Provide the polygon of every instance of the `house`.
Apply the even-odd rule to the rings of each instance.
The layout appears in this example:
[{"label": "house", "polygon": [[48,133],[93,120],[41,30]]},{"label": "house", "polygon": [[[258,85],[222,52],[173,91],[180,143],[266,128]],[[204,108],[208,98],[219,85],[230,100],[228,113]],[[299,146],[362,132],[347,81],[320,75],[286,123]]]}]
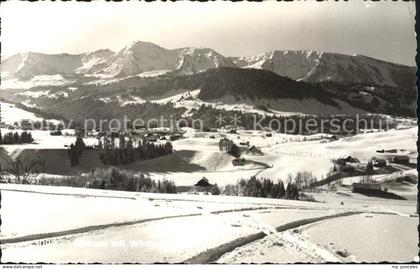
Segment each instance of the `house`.
[{"label": "house", "polygon": [[336,160],[337,164],[341,165],[345,165],[349,163],[351,164],[360,163],[360,161],[356,158],[349,156],[345,158],[340,158]]},{"label": "house", "polygon": [[150,142],[157,142],[157,137],[154,135],[147,135],[149,136],[145,137],[145,141]]},{"label": "house", "polygon": [[232,159],[232,164],[235,166],[244,166],[246,164],[246,160],[243,158],[237,158],[233,160]]},{"label": "house", "polygon": [[32,129],[32,124],[29,120],[25,119],[22,119],[20,123],[21,129],[24,130],[32,130],[33,128]]},{"label": "house", "polygon": [[214,185],[209,183],[209,181],[206,177],[202,177],[195,185],[191,187],[191,192],[210,192]]},{"label": "house", "polygon": [[380,183],[376,182],[365,182],[363,183],[353,183],[352,186],[352,190],[353,192],[364,193],[368,193],[381,192],[383,191]]},{"label": "house", "polygon": [[376,167],[386,167],[387,165],[387,164],[386,160],[380,159],[376,159],[375,161],[374,159],[373,165]]},{"label": "house", "polygon": [[170,140],[173,141],[180,140],[178,139],[182,138],[182,134],[178,133],[175,133],[170,135]]},{"label": "house", "polygon": [[404,155],[398,155],[400,156],[396,156],[391,160],[395,163],[399,164],[403,164],[408,165],[409,163],[409,157]]},{"label": "house", "polygon": [[330,141],[335,141],[339,139],[337,135],[331,135],[333,136],[329,137]]},{"label": "house", "polygon": [[52,136],[61,136],[62,134],[61,130],[57,130],[55,131],[51,131],[50,134]]}]

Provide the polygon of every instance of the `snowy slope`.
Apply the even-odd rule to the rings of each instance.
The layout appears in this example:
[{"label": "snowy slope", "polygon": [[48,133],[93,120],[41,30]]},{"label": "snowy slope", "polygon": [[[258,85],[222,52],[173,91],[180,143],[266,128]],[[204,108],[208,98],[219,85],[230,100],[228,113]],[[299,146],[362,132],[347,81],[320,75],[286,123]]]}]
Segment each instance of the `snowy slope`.
[{"label": "snowy slope", "polygon": [[2,62],[1,69],[2,72],[7,72],[13,75],[18,78],[30,78],[34,76],[41,75],[53,75],[61,73],[72,73],[82,64],[81,59],[81,55],[61,54],[51,55],[40,53],[29,52],[25,53],[20,53],[10,57],[6,59]]},{"label": "snowy slope", "polygon": [[[37,116],[31,112],[18,108],[13,104],[2,102],[0,102],[1,112],[1,121],[7,124],[13,125],[16,122],[20,123],[19,122],[23,120],[36,121],[40,121],[45,120],[42,118]],[[51,119],[47,120],[51,122],[56,124],[61,122],[58,120]]]},{"label": "snowy slope", "polygon": [[5,59],[1,64],[1,68],[2,76],[5,75],[12,78],[27,79],[32,78],[36,76],[65,74],[86,73],[92,73],[103,68],[103,64],[107,63],[113,52],[109,50],[99,50],[97,51],[81,54],[69,54],[65,53],[61,54],[49,54],[29,52],[17,54]]},{"label": "snowy slope", "polygon": [[84,54],[81,59],[82,61],[82,66],[77,69],[76,68],[76,73],[94,73],[99,71],[109,64],[111,57],[111,56],[115,53],[110,50],[106,49],[102,49],[104,50],[99,50]]},{"label": "snowy slope", "polygon": [[236,65],[243,68],[254,68],[270,70],[280,75],[289,77],[296,80],[302,80],[310,82],[328,81],[349,82],[358,82],[381,85],[406,87],[411,83],[414,87],[415,75],[415,68],[391,63],[360,55],[347,55],[332,53],[325,53],[317,51],[283,51],[278,50],[247,57],[231,58]]},{"label": "snowy slope", "polygon": [[211,68],[216,68],[224,66],[235,67],[237,66],[234,63],[220,54],[213,50],[208,48],[184,48],[180,54],[178,65],[176,70],[183,74],[192,74],[201,72]]},{"label": "snowy slope", "polygon": [[138,41],[130,44],[112,56],[111,64],[101,71],[107,74],[117,76],[127,76],[134,75],[148,71],[173,69],[178,60],[177,52],[165,49],[152,43]]}]

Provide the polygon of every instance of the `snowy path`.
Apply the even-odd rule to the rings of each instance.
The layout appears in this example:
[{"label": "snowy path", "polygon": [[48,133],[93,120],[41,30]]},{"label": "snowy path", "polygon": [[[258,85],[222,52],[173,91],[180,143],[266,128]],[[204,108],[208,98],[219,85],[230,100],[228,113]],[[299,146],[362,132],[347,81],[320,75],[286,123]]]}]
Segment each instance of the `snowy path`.
[{"label": "snowy path", "polygon": [[[345,212],[343,213],[323,216],[314,218],[304,219],[287,223],[279,226],[274,229],[274,230],[266,232],[266,231],[261,232],[244,237],[236,239],[230,242],[217,247],[213,249],[206,250],[206,251],[195,256],[185,261],[186,263],[190,263],[197,264],[195,263],[203,264],[215,262],[223,255],[228,253],[239,247],[243,246],[250,243],[265,237],[265,236],[279,232],[287,231],[294,228],[310,223],[312,223],[328,219],[351,215],[355,214],[359,214],[359,212]],[[223,263],[223,258],[220,262]]]}]

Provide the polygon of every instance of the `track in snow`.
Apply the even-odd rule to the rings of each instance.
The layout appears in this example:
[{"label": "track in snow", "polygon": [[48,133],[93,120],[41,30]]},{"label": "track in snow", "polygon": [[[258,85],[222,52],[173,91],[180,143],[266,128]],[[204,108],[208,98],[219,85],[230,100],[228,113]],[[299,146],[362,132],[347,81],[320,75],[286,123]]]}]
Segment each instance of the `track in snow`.
[{"label": "track in snow", "polygon": [[[237,248],[253,242],[263,238],[268,235],[264,232],[257,233],[242,237],[216,247],[205,251],[194,256],[184,261],[184,263],[193,264],[206,264],[215,262],[225,254],[232,251]],[[317,222],[329,219],[348,216],[363,213],[358,211],[352,212],[347,212],[331,215],[320,217],[312,218],[291,222],[280,226],[276,228],[276,232],[283,232],[295,228],[308,224]]]}]

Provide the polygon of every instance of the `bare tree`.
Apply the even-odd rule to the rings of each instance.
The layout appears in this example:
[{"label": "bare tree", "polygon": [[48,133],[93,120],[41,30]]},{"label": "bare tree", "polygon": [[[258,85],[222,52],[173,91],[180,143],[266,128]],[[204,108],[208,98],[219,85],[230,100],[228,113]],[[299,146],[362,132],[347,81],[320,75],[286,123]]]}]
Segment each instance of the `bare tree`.
[{"label": "bare tree", "polygon": [[12,160],[8,162],[6,169],[0,169],[0,179],[10,183],[14,178],[17,183],[27,184],[36,178],[39,174],[45,172],[46,168],[45,162],[40,159],[20,158],[15,159],[17,160]]}]

